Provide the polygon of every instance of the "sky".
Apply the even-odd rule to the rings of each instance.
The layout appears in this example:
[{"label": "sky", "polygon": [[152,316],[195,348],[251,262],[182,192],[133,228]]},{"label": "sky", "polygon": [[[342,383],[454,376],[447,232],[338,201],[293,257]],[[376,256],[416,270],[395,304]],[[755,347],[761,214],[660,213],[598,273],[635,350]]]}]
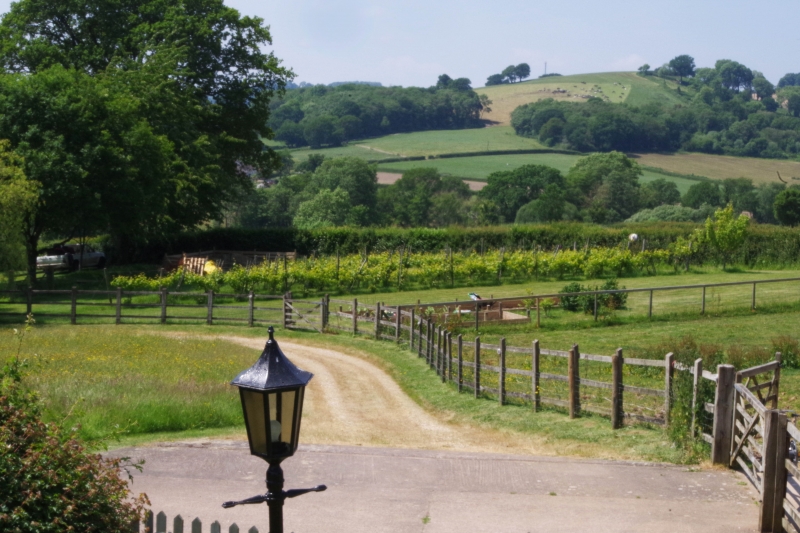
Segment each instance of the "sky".
[{"label": "sky", "polygon": [[[797,0],[602,0],[567,0],[542,2],[537,0],[402,0],[225,0],[244,15],[261,17],[271,28],[274,54],[296,73],[296,82],[376,81],[385,85],[432,86],[440,74],[471,79],[474,87],[484,86],[486,78],[511,64],[529,63],[533,78],[546,71],[567,74],[634,70],[646,62],[654,68],[683,53],[694,57],[698,67],[712,66],[717,59],[733,59],[763,73],[774,84],[787,72],[800,72],[800,35],[795,31],[800,25],[800,5]],[[10,0],[0,0],[0,11],[7,12]]]}]

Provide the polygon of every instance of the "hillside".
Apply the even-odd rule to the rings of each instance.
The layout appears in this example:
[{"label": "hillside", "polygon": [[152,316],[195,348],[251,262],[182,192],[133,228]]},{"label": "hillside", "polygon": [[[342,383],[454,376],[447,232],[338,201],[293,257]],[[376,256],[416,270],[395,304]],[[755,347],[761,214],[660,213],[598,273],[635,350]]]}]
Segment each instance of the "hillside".
[{"label": "hillside", "polygon": [[649,76],[645,78],[629,71],[628,72],[602,73],[552,77],[511,84],[498,85],[474,89],[479,94],[486,94],[492,102],[492,113],[483,113],[483,118],[499,124],[509,124],[511,112],[521,105],[549,98],[561,101],[583,102],[590,97],[598,97],[610,102],[627,103],[638,105],[652,101],[681,103],[682,99],[676,92],[677,83]]}]

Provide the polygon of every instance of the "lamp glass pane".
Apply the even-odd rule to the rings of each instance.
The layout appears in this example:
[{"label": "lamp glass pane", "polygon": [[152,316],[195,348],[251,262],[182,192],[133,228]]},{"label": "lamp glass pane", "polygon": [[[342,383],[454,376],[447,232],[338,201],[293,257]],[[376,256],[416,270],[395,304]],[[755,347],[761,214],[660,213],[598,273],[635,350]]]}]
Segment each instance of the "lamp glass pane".
[{"label": "lamp glass pane", "polygon": [[281,407],[282,411],[281,416],[281,442],[285,443],[290,446],[294,435],[294,423],[295,425],[294,413],[296,390],[282,392]]},{"label": "lamp glass pane", "polygon": [[242,397],[248,429],[251,449],[252,453],[267,454],[267,435],[263,393],[247,389],[240,389]]}]

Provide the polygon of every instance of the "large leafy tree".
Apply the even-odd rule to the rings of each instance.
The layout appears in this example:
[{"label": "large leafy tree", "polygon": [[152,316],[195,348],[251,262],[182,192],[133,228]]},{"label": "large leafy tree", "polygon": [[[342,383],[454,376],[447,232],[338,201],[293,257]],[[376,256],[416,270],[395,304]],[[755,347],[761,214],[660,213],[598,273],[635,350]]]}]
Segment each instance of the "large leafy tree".
[{"label": "large leafy tree", "polygon": [[775,217],[781,224],[791,226],[797,226],[800,222],[800,190],[794,189],[787,189],[778,194],[774,202],[774,213]]},{"label": "large leafy tree", "polygon": [[2,141],[0,145],[0,272],[22,268],[25,263],[25,247],[22,233],[26,222],[33,213],[38,199],[39,184],[26,178],[22,170],[22,160],[15,153],[8,151],[8,141]]},{"label": "large leafy tree", "polygon": [[695,60],[690,56],[685,54],[674,57],[669,63],[669,67],[679,76],[679,81],[682,82],[683,77],[690,77],[694,75],[696,66],[695,65]]},{"label": "large leafy tree", "polygon": [[89,229],[108,229],[122,250],[146,236],[187,227],[218,216],[226,202],[252,185],[243,170],[247,166],[269,171],[278,165],[278,155],[264,148],[260,138],[272,136],[266,125],[270,99],[292,75],[273,54],[262,51],[272,40],[261,19],[242,16],[219,0],[66,0],[58,2],[19,0],[0,21],[0,61],[6,72],[0,81],[0,137],[10,139],[11,147],[23,156],[25,174],[42,184],[41,204],[26,233],[30,268],[40,236],[45,232],[67,235]]},{"label": "large leafy tree", "polygon": [[486,186],[480,192],[480,196],[498,206],[501,215],[506,222],[515,221],[518,210],[523,206],[539,198],[549,185],[554,185],[559,189],[564,189],[565,182],[562,174],[556,169],[542,165],[524,165],[512,171],[504,171],[492,173],[488,177]]},{"label": "large leafy tree", "polygon": [[745,215],[734,216],[734,206],[728,203],[727,207],[716,210],[713,218],[707,218],[704,228],[696,230],[695,236],[700,243],[707,245],[716,252],[722,262],[723,271],[733,258],[734,254],[740,250],[746,238],[750,218]]}]

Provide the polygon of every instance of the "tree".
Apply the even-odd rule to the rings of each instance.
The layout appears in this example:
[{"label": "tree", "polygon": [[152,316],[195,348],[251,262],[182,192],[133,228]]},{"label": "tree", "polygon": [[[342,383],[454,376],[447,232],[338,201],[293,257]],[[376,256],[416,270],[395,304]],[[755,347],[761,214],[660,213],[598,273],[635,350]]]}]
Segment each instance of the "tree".
[{"label": "tree", "polygon": [[768,81],[765,77],[761,76],[756,76],[753,81],[753,87],[759,99],[771,98],[775,91],[775,86]]},{"label": "tree", "polygon": [[577,190],[579,194],[583,195],[585,200],[594,196],[606,177],[614,173],[621,174],[629,183],[637,182],[642,173],[640,165],[620,152],[613,151],[608,153],[599,153],[584,157],[578,160],[570,170],[567,176],[567,181],[570,187]]},{"label": "tree", "polygon": [[353,207],[363,206],[366,211],[369,222],[376,218],[377,194],[377,177],[375,167],[370,165],[363,159],[356,157],[343,157],[334,159],[327,159],[316,169],[308,186],[308,191],[313,194],[323,189],[331,191],[340,188],[347,193],[349,200],[349,205]]},{"label": "tree", "polygon": [[273,137],[267,125],[270,98],[293,76],[274,55],[261,51],[272,43],[270,33],[260,18],[242,16],[219,0],[121,0],[109,3],[98,0],[66,0],[56,3],[22,0],[13,4],[0,23],[0,62],[7,73],[0,82],[0,138],[7,138],[24,159],[25,175],[43,185],[39,208],[27,231],[29,269],[34,269],[38,240],[44,231],[65,235],[91,226],[109,230],[118,250],[127,250],[148,237],[187,227],[218,217],[228,202],[253,184],[242,169],[249,166],[269,175],[278,162],[277,154],[263,146],[262,138]]},{"label": "tree", "polygon": [[679,76],[679,83],[682,83],[683,77],[690,77],[694,75],[696,66],[695,65],[695,59],[688,55],[678,55],[669,62],[669,66],[675,74]]},{"label": "tree", "polygon": [[721,196],[718,184],[711,181],[702,181],[691,186],[682,198],[681,203],[683,206],[698,209],[702,204],[707,204],[716,207],[721,205]]},{"label": "tree", "polygon": [[745,66],[735,61],[729,60],[720,60],[716,62],[715,67],[723,86],[737,93],[743,89],[748,90],[751,88],[754,77],[753,72]]},{"label": "tree", "polygon": [[786,100],[787,104],[787,109],[792,115],[796,117],[800,117],[800,93],[791,93]]},{"label": "tree", "polygon": [[483,116],[483,113],[491,113],[492,111],[491,106],[493,102],[489,98],[486,94],[478,94],[481,107],[480,115]]},{"label": "tree", "polygon": [[649,75],[651,66],[648,64],[644,64],[637,69],[640,75],[645,76]]},{"label": "tree", "polygon": [[316,149],[320,148],[324,145],[336,146],[342,143],[341,133],[337,131],[335,118],[330,115],[325,115],[303,120],[303,134],[310,147]]},{"label": "tree", "polygon": [[800,224],[800,190],[796,189],[786,189],[776,196],[774,204],[774,216],[781,224],[794,227]]},{"label": "tree", "polygon": [[38,194],[39,184],[27,179],[22,170],[23,162],[18,156],[9,150],[7,141],[1,141],[0,146],[0,272],[25,268],[26,262],[25,243],[23,231],[33,215],[38,201]]},{"label": "tree", "polygon": [[322,189],[310,200],[301,203],[293,220],[294,226],[300,229],[314,229],[324,227],[344,225],[349,216],[351,207],[351,201],[346,191],[338,187],[334,190]]},{"label": "tree", "polygon": [[562,220],[564,218],[565,204],[565,193],[563,189],[554,184],[548,184],[537,199],[530,202],[522,206],[517,212],[515,219],[515,224],[536,223],[542,223]]},{"label": "tree", "polygon": [[530,66],[526,63],[521,63],[515,67],[514,73],[516,80],[520,81],[529,77],[530,75]]},{"label": "tree", "polygon": [[491,86],[503,84],[507,82],[502,74],[493,74],[488,77],[486,82],[486,86]]},{"label": "tree", "polygon": [[780,79],[777,87],[781,88],[789,86],[800,86],[800,73],[788,73]]},{"label": "tree", "polygon": [[640,190],[641,200],[641,205],[646,208],[654,208],[663,205],[668,205],[680,203],[680,194],[676,184],[663,178],[659,178],[643,185]]},{"label": "tree", "polygon": [[734,255],[744,243],[746,237],[750,218],[745,215],[734,216],[734,209],[732,203],[724,208],[717,209],[712,217],[707,218],[704,228],[696,230],[699,243],[708,245],[717,253],[721,260],[723,271]]},{"label": "tree", "polygon": [[487,185],[478,194],[498,207],[500,216],[507,222],[515,220],[517,212],[522,206],[539,197],[548,185],[554,185],[560,189],[564,189],[564,178],[558,170],[542,165],[524,165],[512,171],[494,172],[488,176]]},{"label": "tree", "polygon": [[506,79],[508,83],[514,83],[516,80],[516,66],[510,65],[504,69],[500,74]]},{"label": "tree", "polygon": [[444,89],[448,88],[451,84],[453,80],[448,74],[443,74],[438,77],[438,80],[436,86],[437,89]]}]

